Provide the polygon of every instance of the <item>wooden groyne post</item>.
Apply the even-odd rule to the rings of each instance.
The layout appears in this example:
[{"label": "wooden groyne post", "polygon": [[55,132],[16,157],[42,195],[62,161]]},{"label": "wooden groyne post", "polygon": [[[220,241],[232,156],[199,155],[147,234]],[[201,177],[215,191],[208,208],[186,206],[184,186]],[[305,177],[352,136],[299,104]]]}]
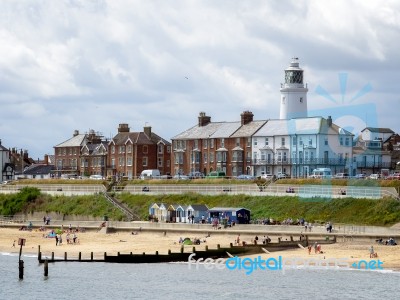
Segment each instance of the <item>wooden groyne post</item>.
[{"label": "wooden groyne post", "polygon": [[47,258],[44,262],[44,276],[47,277],[48,277],[48,262]]},{"label": "wooden groyne post", "polygon": [[22,247],[25,245],[26,239],[20,238],[18,240],[18,245],[20,245],[19,260],[19,279],[21,279],[22,281],[24,274],[24,262],[25,261],[21,260],[22,251]]}]

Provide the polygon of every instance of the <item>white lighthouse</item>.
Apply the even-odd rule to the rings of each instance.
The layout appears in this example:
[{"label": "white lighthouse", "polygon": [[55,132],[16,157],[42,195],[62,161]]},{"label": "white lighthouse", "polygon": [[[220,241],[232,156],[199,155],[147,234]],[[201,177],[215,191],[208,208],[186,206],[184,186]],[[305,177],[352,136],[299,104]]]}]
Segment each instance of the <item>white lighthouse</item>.
[{"label": "white lighthouse", "polygon": [[286,119],[307,117],[307,94],[308,90],[303,81],[303,70],[299,66],[298,58],[293,58],[291,62],[289,67],[285,71],[285,83],[281,85],[281,90],[280,119]]}]

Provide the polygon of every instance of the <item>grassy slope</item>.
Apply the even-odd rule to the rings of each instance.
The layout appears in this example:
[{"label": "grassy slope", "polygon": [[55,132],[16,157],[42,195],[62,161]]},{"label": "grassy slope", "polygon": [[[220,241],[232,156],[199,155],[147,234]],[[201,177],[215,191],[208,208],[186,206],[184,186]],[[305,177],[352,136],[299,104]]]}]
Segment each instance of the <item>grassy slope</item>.
[{"label": "grassy slope", "polygon": [[[390,225],[400,222],[400,202],[392,199],[373,200],[359,199],[337,199],[329,201],[321,199],[313,199],[309,201],[295,197],[253,197],[245,195],[231,196],[224,195],[214,196],[206,196],[197,194],[165,195],[152,196],[144,195],[132,195],[124,192],[117,197],[124,202],[143,218],[147,218],[149,207],[153,202],[161,202],[169,204],[206,204],[210,208],[215,206],[236,207],[244,207],[252,211],[252,219],[273,218],[279,220],[287,218],[304,218],[313,222],[318,221],[322,222],[330,220],[334,222],[358,224],[379,225]],[[51,196],[34,192],[35,197],[20,193],[13,195],[0,194],[0,215],[11,215],[17,212],[29,212],[36,211],[57,212],[68,215],[88,215],[100,217],[106,215],[115,220],[122,220],[124,216],[120,212],[99,195],[65,197],[67,196]],[[397,187],[400,181],[373,181],[376,185]],[[291,184],[300,183],[299,181],[283,180],[278,182]],[[348,181],[334,180],[338,184],[343,185]],[[310,182],[301,182],[305,184],[315,184],[314,180]],[[368,181],[358,180],[362,185]]]}]

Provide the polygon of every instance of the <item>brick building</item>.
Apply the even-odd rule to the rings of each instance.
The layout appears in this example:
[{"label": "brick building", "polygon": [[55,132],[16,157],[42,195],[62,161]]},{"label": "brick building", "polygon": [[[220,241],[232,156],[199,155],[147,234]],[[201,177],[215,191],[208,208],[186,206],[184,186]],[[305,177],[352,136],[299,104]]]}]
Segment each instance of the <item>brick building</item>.
[{"label": "brick building", "polygon": [[171,173],[170,165],[171,143],[154,133],[153,133],[150,126],[145,126],[142,132],[130,132],[129,124],[119,124],[118,132],[108,144],[107,172],[107,176],[126,177],[130,179],[138,177],[143,170],[148,169],[158,169],[162,175]]}]

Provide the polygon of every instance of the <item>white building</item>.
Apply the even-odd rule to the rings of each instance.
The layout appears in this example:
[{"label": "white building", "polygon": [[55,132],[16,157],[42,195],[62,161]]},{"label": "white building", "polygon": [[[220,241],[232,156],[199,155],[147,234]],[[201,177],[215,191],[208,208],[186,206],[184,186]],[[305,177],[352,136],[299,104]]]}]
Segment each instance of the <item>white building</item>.
[{"label": "white building", "polygon": [[313,169],[322,167],[327,168],[331,168],[333,173],[348,172],[352,167],[352,141],[353,135],[349,132],[332,123],[331,117],[327,119],[320,117],[310,117],[285,120],[270,120],[253,135],[252,139],[253,159],[254,175],[259,176],[264,173],[276,175],[281,172],[289,175],[293,177],[305,177],[311,174]]}]

